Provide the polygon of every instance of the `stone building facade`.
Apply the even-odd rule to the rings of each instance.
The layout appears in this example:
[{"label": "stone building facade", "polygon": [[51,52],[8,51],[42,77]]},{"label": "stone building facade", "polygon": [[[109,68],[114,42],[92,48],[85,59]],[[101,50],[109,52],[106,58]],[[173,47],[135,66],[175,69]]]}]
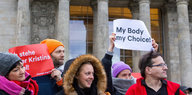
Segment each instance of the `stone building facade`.
[{"label": "stone building facade", "polygon": [[[71,27],[71,21],[79,18],[83,19],[87,18],[91,18],[91,25],[89,20],[84,21],[85,27],[84,31],[91,31],[91,32],[85,32],[87,39],[91,39],[92,44],[85,44],[90,45],[91,49],[87,46],[85,53],[91,53],[101,59],[105,53],[108,47],[108,38],[110,29],[109,22],[113,20],[113,18],[121,18],[138,19],[143,21],[151,34],[160,45],[160,51],[163,55],[165,60],[169,67],[168,74],[168,79],[175,82],[185,85],[191,86],[192,73],[191,50],[192,40],[191,42],[192,32],[192,0],[0,0],[0,45],[1,43],[0,51],[3,52],[8,50],[9,48],[22,45],[33,44],[38,43],[44,39],[49,38],[54,38],[59,40],[64,43],[66,51],[65,54],[65,60],[69,59],[70,53],[70,37],[76,34],[70,34],[71,30],[77,27]],[[139,72],[137,65],[139,59],[143,52],[135,51],[131,51],[131,63],[134,71]],[[157,16],[158,18],[158,30],[161,34],[154,35],[155,31],[154,32],[155,21],[152,20],[153,17],[151,13],[154,9],[159,11]],[[82,11],[81,10],[81,14],[74,13],[81,9],[78,8],[86,8],[86,11]],[[116,13],[121,12],[117,10],[119,9],[122,11],[121,15],[115,14]],[[85,12],[86,15],[81,15]]]}]

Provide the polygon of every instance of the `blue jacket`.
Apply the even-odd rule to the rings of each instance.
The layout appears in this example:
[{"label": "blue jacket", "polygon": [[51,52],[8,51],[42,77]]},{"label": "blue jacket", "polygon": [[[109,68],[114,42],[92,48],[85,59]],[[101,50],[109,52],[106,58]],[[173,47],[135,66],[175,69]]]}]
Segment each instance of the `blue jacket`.
[{"label": "blue jacket", "polygon": [[48,75],[46,75],[32,78],[34,81],[35,79],[39,87],[39,90],[38,95],[54,95],[62,89],[62,87],[57,85],[55,80],[51,78],[50,74]]}]

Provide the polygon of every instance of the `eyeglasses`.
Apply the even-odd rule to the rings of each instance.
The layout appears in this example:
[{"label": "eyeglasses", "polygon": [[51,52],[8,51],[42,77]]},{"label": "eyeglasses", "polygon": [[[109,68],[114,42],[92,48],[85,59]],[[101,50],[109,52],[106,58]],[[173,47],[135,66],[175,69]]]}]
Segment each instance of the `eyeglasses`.
[{"label": "eyeglasses", "polygon": [[161,67],[166,66],[167,68],[167,64],[163,63],[155,65],[153,65],[149,66],[152,67],[159,67],[160,66]]}]

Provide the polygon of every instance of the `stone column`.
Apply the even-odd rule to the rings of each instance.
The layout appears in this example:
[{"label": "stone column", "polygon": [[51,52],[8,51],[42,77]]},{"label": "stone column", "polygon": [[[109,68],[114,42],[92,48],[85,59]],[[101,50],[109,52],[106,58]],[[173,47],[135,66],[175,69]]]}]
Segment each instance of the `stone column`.
[{"label": "stone column", "polygon": [[97,19],[95,20],[97,21],[93,20],[95,21],[94,23],[94,27],[96,27],[96,29],[94,29],[93,34],[93,54],[100,59],[102,59],[107,50],[108,46],[109,37],[108,28],[108,0],[97,0],[97,9],[93,10],[94,12],[95,10],[94,15],[94,19]]},{"label": "stone column", "polygon": [[138,20],[140,15],[139,12],[139,4],[137,2],[133,2],[129,5],[130,11],[131,9],[132,19],[137,19]]},{"label": "stone column", "polygon": [[178,22],[178,28],[179,34],[178,34],[179,50],[180,57],[181,71],[181,83],[182,85],[191,86],[192,84],[191,80],[192,78],[191,73],[192,75],[192,68],[191,70],[192,65],[191,60],[191,53],[190,40],[189,23],[188,6],[188,0],[176,0],[177,2],[177,6]]},{"label": "stone column", "polygon": [[178,43],[178,36],[177,38],[178,34],[177,21],[177,14],[176,5],[174,4],[169,4],[165,5],[165,13],[164,20],[165,18],[164,22],[165,20],[164,27],[165,31],[166,31],[164,35],[165,35],[165,50],[168,50],[166,51],[165,52],[165,60],[168,65],[168,80],[171,80],[172,81],[180,84],[181,82],[180,68],[179,59],[179,55],[178,50],[179,52]]},{"label": "stone column", "polygon": [[97,9],[98,11],[97,5],[97,1],[92,1],[91,4],[92,9],[93,13],[93,44],[96,40],[96,37],[95,36],[97,32],[96,33],[97,29],[97,16],[98,12]]},{"label": "stone column", "polygon": [[[143,21],[144,22],[149,33],[150,35],[151,33],[151,26],[150,11],[150,0],[139,0],[139,19]],[[145,54],[148,53],[144,51],[140,51],[139,53],[138,51],[138,57],[140,54],[140,57],[143,57],[141,56]]]},{"label": "stone column", "polygon": [[[140,51],[134,51],[133,49],[132,54],[132,67],[133,65],[132,69],[133,67],[133,72],[140,72],[139,67],[138,69],[138,64],[141,56]],[[139,19],[139,4],[135,2],[133,2],[132,4],[131,2],[130,9],[132,14],[132,18],[135,19]]]},{"label": "stone column", "polygon": [[[189,23],[190,33],[190,35],[191,33],[190,38],[192,38],[192,6],[189,8]],[[192,46],[192,39],[189,41],[191,42],[191,46]],[[191,4],[192,5],[192,1]],[[191,48],[192,48],[192,47],[191,47]]]},{"label": "stone column", "polygon": [[70,0],[59,0],[58,13],[58,19],[57,23],[58,21],[57,26],[58,27],[57,30],[58,30],[56,35],[56,39],[60,41],[64,44],[65,48],[65,59],[63,60],[67,61],[69,58],[69,35],[70,37],[69,32],[70,32],[69,30],[70,26],[69,28],[70,15],[69,10],[70,4]]},{"label": "stone column", "polygon": [[[133,17],[133,19],[137,19],[142,20],[145,24],[147,28],[149,33],[151,33],[151,28],[150,13],[150,1],[148,0],[136,0],[137,2],[133,2],[135,3],[133,4],[131,9]],[[139,61],[143,54],[147,53],[146,52],[140,51],[134,51],[132,52],[133,58],[133,64],[132,62],[133,66],[133,71],[136,72],[140,72],[140,69],[139,71],[138,65]],[[138,1],[139,5],[139,9],[137,8],[138,4],[137,3]]]},{"label": "stone column", "polygon": [[139,0],[139,19],[143,21],[145,24],[147,28],[149,33],[151,33],[151,27],[150,14],[150,0]]},{"label": "stone column", "polygon": [[30,44],[30,38],[31,40],[30,36],[31,38],[30,33],[30,13],[29,4],[29,0],[18,0],[17,16],[17,23],[16,38],[16,44],[17,46]]}]

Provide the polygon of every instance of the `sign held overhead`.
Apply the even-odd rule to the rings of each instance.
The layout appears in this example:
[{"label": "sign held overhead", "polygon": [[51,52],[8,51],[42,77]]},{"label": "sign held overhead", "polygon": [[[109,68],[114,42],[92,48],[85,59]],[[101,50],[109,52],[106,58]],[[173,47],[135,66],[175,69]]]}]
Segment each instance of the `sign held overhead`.
[{"label": "sign held overhead", "polygon": [[152,50],[152,39],[143,21],[138,20],[126,19],[117,19],[113,21],[113,30],[116,35],[115,45],[117,48],[124,49],[133,50],[148,51]]}]

